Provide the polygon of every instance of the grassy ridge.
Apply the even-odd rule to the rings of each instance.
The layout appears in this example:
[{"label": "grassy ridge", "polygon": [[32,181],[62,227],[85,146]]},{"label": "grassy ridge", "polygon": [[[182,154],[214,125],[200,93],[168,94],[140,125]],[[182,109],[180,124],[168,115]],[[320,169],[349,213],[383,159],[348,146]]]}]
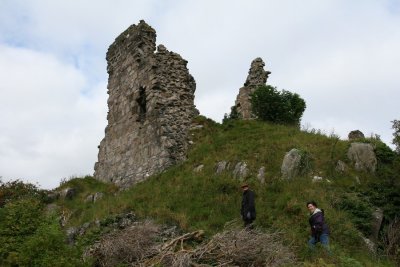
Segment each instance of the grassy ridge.
[{"label": "grassy ridge", "polygon": [[[333,170],[338,159],[347,162],[346,153],[349,145],[348,141],[342,141],[333,135],[328,137],[317,132],[305,132],[296,128],[251,121],[234,121],[221,125],[201,117],[196,121],[204,127],[191,132],[194,144],[189,153],[188,160],[125,191],[118,192],[114,186],[102,184],[89,177],[68,181],[62,187],[78,187],[78,195],[75,199],[59,203],[67,211],[71,213],[70,225],[78,225],[124,212],[132,211],[140,217],[150,217],[162,223],[178,224],[185,231],[204,229],[209,236],[222,230],[227,222],[236,221],[240,223],[239,213],[241,196],[240,181],[232,176],[233,165],[239,162],[247,162],[251,174],[246,180],[256,193],[256,202],[257,214],[256,225],[264,229],[273,229],[282,232],[286,243],[292,246],[300,259],[311,263],[305,246],[308,236],[308,215],[305,206],[306,201],[312,199],[325,209],[328,222],[332,230],[331,243],[335,254],[334,261],[341,262],[341,266],[357,266],[358,262],[364,266],[391,265],[387,262],[372,257],[367,251],[348,211],[341,209],[340,204],[348,189],[363,186],[357,184],[355,176],[358,176],[362,184],[377,178],[365,173],[357,173],[350,168],[342,175]],[[311,159],[312,173],[289,181],[281,181],[280,176],[280,167],[285,153],[293,148],[297,148],[307,152]],[[86,203],[82,201],[87,195],[98,191],[104,192],[105,196],[95,203]],[[215,171],[216,163],[223,160],[231,162],[231,169],[217,175]],[[258,170],[262,165],[266,168],[266,184],[261,184],[256,178]],[[330,181],[312,183],[310,176],[315,175],[322,176]],[[204,167],[200,173],[192,170],[201,163]],[[331,259],[322,259],[323,264]]]}]

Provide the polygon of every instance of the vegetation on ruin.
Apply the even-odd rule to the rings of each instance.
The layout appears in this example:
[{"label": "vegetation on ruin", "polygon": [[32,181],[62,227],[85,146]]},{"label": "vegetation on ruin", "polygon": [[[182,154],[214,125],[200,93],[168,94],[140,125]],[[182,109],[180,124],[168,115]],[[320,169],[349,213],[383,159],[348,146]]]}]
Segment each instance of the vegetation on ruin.
[{"label": "vegetation on ruin", "polygon": [[285,90],[279,91],[277,88],[270,85],[262,85],[255,90],[250,99],[253,113],[260,120],[276,123],[300,126],[300,121],[304,111],[305,111],[306,105],[305,101],[296,93]]},{"label": "vegetation on ruin", "polygon": [[[198,117],[195,122],[203,126],[190,132],[193,143],[186,161],[146,180],[127,190],[120,191],[114,185],[101,183],[89,176],[64,180],[57,191],[68,187],[76,189],[76,195],[71,199],[50,200],[47,193],[33,185],[16,182],[0,183],[0,266],[90,266],[92,261],[82,261],[82,253],[108,232],[113,233],[107,226],[115,221],[119,214],[132,213],[141,220],[151,219],[159,225],[175,226],[182,233],[205,230],[205,240],[188,244],[196,249],[208,244],[229,225],[241,226],[240,214],[241,180],[232,176],[234,165],[239,162],[246,162],[251,174],[245,179],[256,193],[257,218],[254,224],[259,231],[267,233],[278,233],[282,243],[293,252],[299,265],[308,266],[394,266],[399,263],[399,242],[398,238],[400,209],[400,157],[376,137],[367,138],[359,141],[373,143],[378,160],[378,166],[375,174],[354,171],[346,155],[350,143],[339,139],[334,133],[326,133],[313,129],[300,129],[296,126],[287,126],[258,121],[227,120],[223,125],[202,117]],[[328,255],[319,249],[314,256],[310,254],[306,245],[309,233],[308,218],[305,202],[314,199],[325,211],[327,221],[332,231],[331,240],[332,255]],[[285,153],[293,148],[298,148],[309,156],[310,170],[300,177],[287,181],[281,179],[280,168]],[[368,251],[362,237],[370,235],[371,212],[377,206],[384,210],[384,224],[380,234],[377,253],[373,254]],[[79,227],[90,222],[90,227],[77,240],[73,246],[66,244],[65,230],[71,227]],[[216,175],[215,166],[220,161],[230,161],[230,169]],[[102,191],[103,197],[94,203],[85,201],[89,195]],[[258,169],[265,166],[265,183],[261,183],[256,177]],[[343,173],[334,170],[339,159],[349,166]],[[312,176],[324,177],[322,181],[312,182]],[[60,217],[65,218],[66,225],[62,228],[59,223]],[[193,171],[200,165],[204,166],[200,172]]]}]

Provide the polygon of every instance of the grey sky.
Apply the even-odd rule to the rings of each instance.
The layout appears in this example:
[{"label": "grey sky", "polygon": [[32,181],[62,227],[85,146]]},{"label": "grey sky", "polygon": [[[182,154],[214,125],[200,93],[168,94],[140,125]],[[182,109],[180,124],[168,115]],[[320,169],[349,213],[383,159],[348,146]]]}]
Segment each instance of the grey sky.
[{"label": "grey sky", "polygon": [[50,188],[57,186],[61,178],[93,173],[93,166],[97,159],[97,146],[104,135],[107,107],[107,79],[105,53],[115,38],[131,24],[137,24],[142,18],[157,31],[157,44],[163,44],[170,50],[178,53],[189,62],[188,67],[197,84],[195,103],[202,114],[219,122],[233,104],[239,89],[245,81],[251,61],[257,57],[262,57],[271,73],[268,84],[300,94],[308,104],[301,123],[309,127],[320,129],[329,134],[333,132],[345,139],[349,131],[359,129],[367,135],[379,134],[385,143],[391,146],[392,132],[390,121],[400,118],[397,102],[400,97],[399,83],[400,71],[400,1],[346,0],[213,1],[174,1],[88,0],[82,1],[52,0],[0,0],[0,161],[0,175],[5,180],[19,178]]}]

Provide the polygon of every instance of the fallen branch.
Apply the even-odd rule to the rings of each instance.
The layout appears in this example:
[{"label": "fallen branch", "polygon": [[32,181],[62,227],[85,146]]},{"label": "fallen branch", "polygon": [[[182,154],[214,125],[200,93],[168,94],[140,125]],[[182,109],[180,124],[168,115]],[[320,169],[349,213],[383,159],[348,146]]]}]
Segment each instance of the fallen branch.
[{"label": "fallen branch", "polygon": [[180,242],[181,242],[181,250],[183,250],[183,242],[190,239],[199,240],[204,236],[204,232],[203,230],[199,230],[191,233],[187,233],[174,239],[163,245],[164,246],[160,249],[163,250],[168,250],[171,248],[175,249],[177,243]]}]

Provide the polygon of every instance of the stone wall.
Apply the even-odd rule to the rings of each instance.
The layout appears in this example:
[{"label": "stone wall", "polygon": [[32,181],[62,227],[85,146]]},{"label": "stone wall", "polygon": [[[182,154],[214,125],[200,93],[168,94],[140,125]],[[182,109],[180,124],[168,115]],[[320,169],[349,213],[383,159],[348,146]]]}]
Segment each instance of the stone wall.
[{"label": "stone wall", "polygon": [[105,130],[105,136],[99,145],[98,161],[95,165],[94,177],[99,180],[114,183],[122,187],[128,187],[185,159],[188,146],[188,132],[191,122],[197,111],[194,104],[195,81],[188,71],[186,61],[178,54],[168,51],[163,45],[159,45],[156,52],[156,31],[142,20],[138,25],[132,25],[116,38],[115,42],[109,47],[106,58],[108,63],[107,71],[109,75],[108,84],[108,103],[109,111],[107,116],[108,124]]},{"label": "stone wall", "polygon": [[239,89],[239,93],[235,102],[236,108],[242,119],[250,119],[254,118],[252,111],[250,99],[250,95],[260,86],[266,84],[268,76],[272,72],[264,70],[265,64],[261,58],[257,58],[252,61],[248,76],[245,83],[243,87]]}]

